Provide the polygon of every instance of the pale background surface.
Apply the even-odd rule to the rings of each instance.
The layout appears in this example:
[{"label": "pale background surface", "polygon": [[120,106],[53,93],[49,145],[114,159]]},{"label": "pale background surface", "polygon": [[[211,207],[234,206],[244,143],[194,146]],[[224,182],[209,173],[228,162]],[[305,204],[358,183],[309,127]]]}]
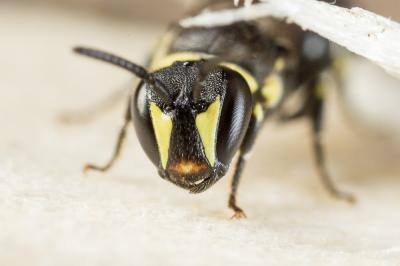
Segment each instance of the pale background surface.
[{"label": "pale background surface", "polygon": [[[132,129],[122,160],[106,175],[91,174],[85,177],[79,172],[86,161],[103,163],[110,155],[122,118],[123,106],[87,125],[61,125],[54,120],[58,112],[65,109],[83,107],[99,100],[130,77],[122,71],[71,55],[70,48],[76,44],[90,44],[126,55],[138,62],[144,62],[147,54],[163,30],[163,26],[136,21],[128,23],[100,16],[96,13],[78,13],[42,5],[22,5],[2,2],[0,8],[0,59],[0,214],[0,265],[175,265],[179,263],[190,265],[295,265],[400,265],[400,185],[399,144],[380,131],[379,136],[345,120],[331,96],[325,140],[327,144],[329,166],[341,188],[354,192],[359,197],[359,204],[352,206],[330,199],[321,187],[312,167],[307,125],[304,121],[285,126],[269,125],[261,135],[245,172],[238,200],[249,216],[247,220],[231,221],[226,205],[229,177],[225,178],[204,194],[194,196],[161,180],[141,149]],[[362,66],[362,76],[370,77],[379,70]],[[378,85],[393,84],[394,80],[382,80]],[[369,100],[369,106],[375,106],[374,98]]]}]

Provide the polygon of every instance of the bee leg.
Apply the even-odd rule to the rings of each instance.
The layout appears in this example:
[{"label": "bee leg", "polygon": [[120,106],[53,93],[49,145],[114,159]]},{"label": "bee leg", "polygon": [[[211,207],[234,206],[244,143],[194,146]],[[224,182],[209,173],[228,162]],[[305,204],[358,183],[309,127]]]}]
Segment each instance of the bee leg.
[{"label": "bee leg", "polygon": [[236,167],[231,183],[231,189],[228,203],[228,207],[234,211],[234,215],[230,218],[237,219],[246,218],[246,214],[237,204],[236,199],[237,191],[239,183],[246,161],[246,157],[251,149],[255,141],[258,132],[260,127],[260,122],[258,122],[254,114],[253,114],[251,118],[250,123],[243,141],[240,148],[240,152],[239,157],[236,163]]},{"label": "bee leg", "polygon": [[118,158],[121,152],[126,136],[126,132],[128,128],[129,123],[131,120],[131,116],[129,103],[128,102],[128,107],[125,115],[123,127],[120,130],[117,141],[117,143],[114,149],[114,152],[110,160],[103,166],[99,166],[91,164],[86,164],[83,169],[83,172],[86,173],[90,170],[101,171],[99,172],[104,172],[110,169]]},{"label": "bee leg", "polygon": [[325,161],[325,154],[321,139],[322,125],[323,114],[324,100],[324,90],[323,86],[320,81],[317,79],[311,82],[310,93],[309,118],[311,122],[312,128],[312,142],[315,164],[319,175],[324,186],[331,195],[335,198],[348,201],[349,203],[353,203],[357,200],[353,195],[347,192],[341,190],[336,186],[331,177],[327,169]]},{"label": "bee leg", "polygon": [[246,215],[242,209],[238,206],[237,205],[236,200],[236,196],[237,190],[242,172],[243,169],[245,164],[245,159],[243,154],[240,154],[238,160],[236,164],[236,168],[231,183],[231,189],[228,203],[228,207],[234,211],[234,215],[230,218],[235,219],[247,218],[246,217]]}]

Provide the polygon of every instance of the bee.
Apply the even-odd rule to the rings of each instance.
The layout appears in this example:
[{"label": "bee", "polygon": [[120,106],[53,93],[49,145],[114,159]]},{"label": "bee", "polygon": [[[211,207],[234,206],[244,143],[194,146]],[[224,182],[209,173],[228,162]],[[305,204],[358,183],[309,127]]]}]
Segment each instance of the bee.
[{"label": "bee", "polygon": [[[232,180],[228,205],[234,212],[233,218],[246,218],[245,212],[239,206],[236,199],[239,182],[249,154],[261,129],[267,120],[274,118],[287,122],[304,117],[309,120],[312,131],[312,144],[316,167],[323,184],[332,196],[352,202],[356,199],[352,195],[337,188],[327,171],[321,139],[325,91],[321,76],[332,64],[332,60],[329,41],[312,32],[304,31],[294,24],[288,24],[281,20],[265,18],[254,21],[238,22],[230,25],[207,28],[199,27],[182,28],[178,24],[172,25],[160,42],[147,67],[143,67],[119,56],[95,49],[80,47],[74,49],[77,53],[107,62],[131,72],[140,82],[133,95],[129,97],[129,102],[113,155],[107,164],[100,166],[89,164],[84,169],[104,172],[111,168],[121,152],[129,125],[133,122],[136,134],[145,153],[157,168],[160,177],[193,193],[199,193],[208,189],[226,174],[236,154],[237,158]],[[284,104],[297,91],[301,91],[301,108],[292,112],[285,112]],[[211,2],[206,8],[214,10],[234,7],[231,0]]]}]

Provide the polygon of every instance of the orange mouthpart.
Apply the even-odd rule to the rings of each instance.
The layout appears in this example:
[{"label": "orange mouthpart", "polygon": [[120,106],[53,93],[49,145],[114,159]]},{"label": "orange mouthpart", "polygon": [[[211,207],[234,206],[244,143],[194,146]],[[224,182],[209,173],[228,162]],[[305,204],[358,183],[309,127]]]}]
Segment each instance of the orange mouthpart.
[{"label": "orange mouthpart", "polygon": [[207,166],[208,165],[204,164],[195,163],[191,161],[182,161],[172,166],[171,169],[172,170],[178,173],[183,174],[191,174],[200,172],[202,170],[207,168]]}]

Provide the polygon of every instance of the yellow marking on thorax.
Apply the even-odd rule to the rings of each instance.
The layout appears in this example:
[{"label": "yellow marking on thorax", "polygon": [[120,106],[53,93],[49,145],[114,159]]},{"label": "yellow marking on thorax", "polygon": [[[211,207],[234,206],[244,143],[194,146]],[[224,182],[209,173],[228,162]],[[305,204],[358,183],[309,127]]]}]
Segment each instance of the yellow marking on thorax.
[{"label": "yellow marking on thorax", "polygon": [[228,62],[223,62],[219,64],[219,65],[227,68],[238,73],[239,74],[244,78],[248,85],[250,89],[251,93],[253,93],[257,91],[258,87],[258,83],[257,81],[251,73],[242,67],[236,64]]},{"label": "yellow marking on thorax", "polygon": [[259,123],[263,121],[264,117],[264,111],[262,105],[260,103],[256,103],[253,109],[253,114],[255,117],[257,121],[257,123]]},{"label": "yellow marking on thorax", "polygon": [[220,99],[219,95],[211,105],[208,108],[205,112],[201,113],[196,116],[196,126],[200,136],[204,148],[205,154],[211,166],[215,166],[216,156],[216,146],[217,128],[219,119],[220,109]]},{"label": "yellow marking on thorax", "polygon": [[156,46],[152,55],[149,68],[152,69],[155,65],[158,62],[167,55],[176,36],[176,33],[173,31],[169,31],[164,34],[160,41]]},{"label": "yellow marking on thorax", "polygon": [[283,80],[282,79],[280,75],[276,73],[273,73],[265,79],[261,92],[266,101],[266,105],[268,108],[275,107],[279,102],[283,96],[284,90]]},{"label": "yellow marking on thorax", "polygon": [[273,70],[271,74],[265,78],[263,85],[261,89],[261,93],[266,101],[266,107],[271,108],[275,107],[279,103],[282,98],[284,94],[284,85],[282,77],[280,73],[284,70],[286,64],[283,58],[278,58],[275,62]]},{"label": "yellow marking on thorax", "polygon": [[197,61],[199,60],[212,58],[215,56],[208,54],[204,53],[200,53],[189,51],[180,51],[182,52],[177,52],[169,54],[164,57],[159,59],[156,61],[154,61],[150,67],[150,70],[153,72],[170,66],[176,62],[179,61]]},{"label": "yellow marking on thorax", "polygon": [[274,67],[274,71],[280,72],[283,71],[286,66],[286,62],[285,62],[284,58],[281,57],[279,58],[275,61]]},{"label": "yellow marking on thorax", "polygon": [[150,103],[150,112],[154,131],[160,156],[161,164],[165,170],[168,160],[169,150],[172,128],[172,118],[169,116],[163,113],[161,109],[154,103]]}]

